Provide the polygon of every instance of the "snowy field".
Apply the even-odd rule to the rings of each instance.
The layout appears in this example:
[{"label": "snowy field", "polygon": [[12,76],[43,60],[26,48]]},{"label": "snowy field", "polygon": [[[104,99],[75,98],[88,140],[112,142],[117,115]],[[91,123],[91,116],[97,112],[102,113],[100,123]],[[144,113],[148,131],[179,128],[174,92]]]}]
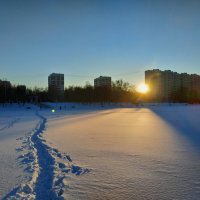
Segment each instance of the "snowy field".
[{"label": "snowy field", "polygon": [[130,105],[98,105],[62,104],[48,104],[54,106],[55,112],[50,109],[40,109],[31,105],[20,106],[14,105],[0,108],[0,199],[66,199],[73,200],[77,199],[84,200],[107,199],[119,200],[126,199],[157,199],[162,200],[175,199],[180,200],[186,199],[199,200],[200,198],[200,106],[192,105],[148,105],[141,107],[134,107]]}]

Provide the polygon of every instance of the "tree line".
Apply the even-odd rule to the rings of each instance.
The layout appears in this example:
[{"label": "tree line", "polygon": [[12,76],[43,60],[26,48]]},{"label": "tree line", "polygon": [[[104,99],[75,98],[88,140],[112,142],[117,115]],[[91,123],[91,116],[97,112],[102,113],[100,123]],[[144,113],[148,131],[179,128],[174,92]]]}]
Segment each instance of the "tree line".
[{"label": "tree line", "polygon": [[122,80],[118,80],[114,82],[113,82],[111,87],[94,87],[89,84],[86,84],[86,85],[82,87],[78,86],[70,86],[65,89],[65,93],[64,97],[65,101],[70,102],[89,102],[87,103],[94,102],[136,102],[136,96],[137,98],[135,87],[131,85],[127,82],[125,82]]},{"label": "tree line", "polygon": [[[158,99],[150,99],[151,91],[146,94],[141,94],[137,92],[135,87],[127,82],[122,80],[118,80],[114,82],[113,81],[111,87],[94,87],[88,83],[83,86],[69,86],[65,88],[64,92],[64,96],[58,101],[69,102],[91,103],[96,102],[127,102],[137,104],[143,102],[166,102],[166,100]],[[48,88],[38,88],[36,87],[32,88],[28,88],[24,85],[18,85],[0,84],[0,103],[22,103],[29,102],[33,103],[46,102],[55,102],[59,100],[56,98],[56,94],[52,94],[48,92]],[[167,101],[173,103],[200,103],[200,95],[198,91],[189,90],[185,88],[180,88],[175,92],[170,95]]]},{"label": "tree line", "polygon": [[[98,87],[96,88],[89,84],[88,83],[83,86],[70,86],[66,87],[64,91],[64,95],[60,101],[67,102],[83,102],[87,103],[98,102],[130,102],[135,103],[137,99],[137,93],[134,86],[130,85],[129,83],[122,80],[118,80],[114,82],[113,81],[111,87]],[[17,103],[34,102],[32,103],[39,102],[52,102],[57,101],[56,94],[52,94],[48,92],[48,88],[40,88],[36,87],[32,88],[28,88],[24,85],[6,85],[0,84],[0,103]]]}]

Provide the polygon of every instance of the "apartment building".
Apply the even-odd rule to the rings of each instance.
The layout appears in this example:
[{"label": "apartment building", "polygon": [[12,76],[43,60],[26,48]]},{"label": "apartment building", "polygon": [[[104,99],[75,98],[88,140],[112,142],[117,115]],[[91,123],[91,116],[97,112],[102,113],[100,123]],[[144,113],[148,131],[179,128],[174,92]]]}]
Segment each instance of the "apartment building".
[{"label": "apartment building", "polygon": [[4,81],[0,80],[0,86],[7,87],[7,88],[11,87],[11,85],[10,81],[4,80],[2,80]]},{"label": "apartment building", "polygon": [[64,96],[64,74],[57,73],[53,73],[48,76],[48,89],[51,99],[56,101],[61,100]]},{"label": "apartment building", "polygon": [[94,85],[95,89],[97,87],[111,87],[111,77],[103,76],[101,76],[95,79],[94,80]]},{"label": "apartment building", "polygon": [[150,93],[150,94],[153,100],[154,99],[162,101],[169,101],[169,99],[179,91],[182,89],[189,91],[194,91],[198,93],[200,93],[200,76],[195,74],[189,75],[191,74],[183,73],[179,74],[179,73],[168,70],[162,71],[158,69],[152,69],[154,70],[149,70],[145,71],[145,82],[149,87],[151,92]]}]

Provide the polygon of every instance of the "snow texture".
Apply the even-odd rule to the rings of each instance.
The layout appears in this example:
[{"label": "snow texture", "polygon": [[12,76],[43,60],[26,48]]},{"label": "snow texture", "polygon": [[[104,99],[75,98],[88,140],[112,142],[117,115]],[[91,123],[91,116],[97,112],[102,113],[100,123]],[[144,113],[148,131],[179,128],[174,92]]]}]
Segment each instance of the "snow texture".
[{"label": "snow texture", "polygon": [[[25,150],[29,152],[25,154],[21,154],[18,158],[22,164],[26,165],[25,170],[32,174],[32,175],[29,181],[20,185],[16,187],[2,199],[34,199],[38,200],[45,199],[64,199],[62,195],[67,187],[63,180],[66,174],[70,173],[74,174],[78,176],[89,172],[90,170],[74,164],[72,160],[69,155],[60,152],[56,149],[50,147],[45,144],[45,140],[43,139],[42,134],[45,130],[47,119],[38,113],[36,114],[40,121],[35,128],[35,129],[28,134],[27,135],[26,139],[22,138],[17,138],[17,140],[22,140],[22,146],[15,151],[22,152]],[[56,162],[58,158],[60,162]]]},{"label": "snow texture", "polygon": [[[99,104],[87,105],[79,104],[49,103],[50,109],[41,109],[31,105],[26,105],[32,109],[12,105],[0,109],[0,174],[1,178],[0,191],[1,199],[30,199],[42,200],[51,199],[79,199],[83,200],[106,199],[113,199],[117,200],[126,199],[158,199],[165,200],[172,199],[199,200],[200,198],[200,106],[196,105],[170,104],[151,104],[139,106],[120,104]],[[51,113],[51,109],[55,109],[55,113]]]}]

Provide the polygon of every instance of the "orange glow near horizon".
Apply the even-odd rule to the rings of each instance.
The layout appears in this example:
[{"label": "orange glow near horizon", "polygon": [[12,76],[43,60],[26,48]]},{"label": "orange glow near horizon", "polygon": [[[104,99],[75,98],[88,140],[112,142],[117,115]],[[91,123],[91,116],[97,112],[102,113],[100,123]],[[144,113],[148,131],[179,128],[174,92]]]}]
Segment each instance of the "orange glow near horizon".
[{"label": "orange glow near horizon", "polygon": [[141,84],[137,87],[137,91],[141,93],[146,94],[149,90],[149,89],[148,85],[147,85],[143,83]]}]

